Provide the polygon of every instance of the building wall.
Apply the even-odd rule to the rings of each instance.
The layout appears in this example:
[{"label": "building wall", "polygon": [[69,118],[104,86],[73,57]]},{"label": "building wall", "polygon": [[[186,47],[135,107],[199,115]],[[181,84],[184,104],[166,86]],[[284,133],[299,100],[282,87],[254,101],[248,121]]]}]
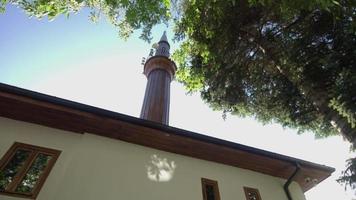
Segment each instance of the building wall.
[{"label": "building wall", "polygon": [[[8,119],[0,117],[0,156],[2,157],[15,141],[61,150],[61,154],[40,192],[37,198],[39,200],[133,200],[156,200],[160,199],[179,200],[202,200],[201,177],[218,181],[221,200],[245,200],[243,186],[257,188],[263,200],[287,200],[283,188],[284,180],[252,171],[166,152],[116,140],[91,134],[77,134],[28,123]],[[306,200],[298,184],[294,183],[289,187],[294,200]],[[0,195],[0,200],[13,200],[22,199]]]}]

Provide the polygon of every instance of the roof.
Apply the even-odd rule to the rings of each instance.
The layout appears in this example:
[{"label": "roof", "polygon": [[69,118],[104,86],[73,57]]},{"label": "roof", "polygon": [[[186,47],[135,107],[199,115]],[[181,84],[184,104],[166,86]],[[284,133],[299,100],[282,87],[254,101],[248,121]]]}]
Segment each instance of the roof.
[{"label": "roof", "polygon": [[[79,134],[90,133],[141,145],[165,151],[201,159],[229,165],[262,173],[281,178],[287,179],[294,173],[296,162],[300,165],[301,169],[299,174],[294,180],[298,182],[302,188],[304,192],[308,190],[318,183],[330,176],[335,169],[330,167],[275,153],[220,139],[142,119],[95,107],[63,99],[16,87],[0,83],[0,116],[69,131]],[[306,181],[306,177],[315,181]]]}]

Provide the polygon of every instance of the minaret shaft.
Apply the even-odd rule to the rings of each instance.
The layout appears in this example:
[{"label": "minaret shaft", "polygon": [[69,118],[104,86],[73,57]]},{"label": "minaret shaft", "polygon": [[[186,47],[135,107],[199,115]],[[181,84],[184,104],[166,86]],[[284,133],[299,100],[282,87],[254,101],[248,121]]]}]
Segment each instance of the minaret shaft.
[{"label": "minaret shaft", "polygon": [[144,100],[141,112],[141,118],[165,124],[168,124],[169,120],[169,114],[170,92],[170,83],[171,81],[169,73],[164,70],[160,69],[156,69],[149,74],[146,89]]}]

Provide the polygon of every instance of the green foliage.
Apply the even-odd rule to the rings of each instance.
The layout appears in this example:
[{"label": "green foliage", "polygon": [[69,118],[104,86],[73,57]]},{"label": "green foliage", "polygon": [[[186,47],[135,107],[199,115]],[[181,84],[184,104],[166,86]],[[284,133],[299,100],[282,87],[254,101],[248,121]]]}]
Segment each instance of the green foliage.
[{"label": "green foliage", "polygon": [[[349,83],[347,90],[356,91],[355,81],[350,81],[350,74],[354,75],[355,55],[355,34],[353,34],[354,21],[351,17],[355,11],[352,4],[344,1],[289,1],[285,0],[277,1],[264,0],[260,1],[231,1],[198,0],[183,2],[184,14],[177,23],[176,39],[180,40],[186,38],[181,48],[173,56],[179,67],[177,74],[178,80],[185,84],[188,91],[200,91],[203,99],[210,104],[213,109],[221,110],[242,116],[252,116],[264,123],[277,122],[286,127],[297,128],[299,132],[310,130],[315,132],[317,137],[323,137],[336,134],[336,130],[330,123],[331,119],[324,102],[330,102],[330,107],[344,117],[352,121],[355,111],[355,101],[350,99],[356,95],[345,96],[345,81]],[[342,94],[347,104],[334,101]],[[344,76],[346,71],[349,77]]]},{"label": "green foliage", "polygon": [[[356,80],[356,70],[354,67],[353,70],[343,70],[335,80],[334,97],[330,101],[329,106],[335,110],[346,119],[349,124],[351,124],[352,128],[356,128],[356,114],[355,110],[356,92],[355,88]],[[346,64],[350,62],[355,66],[355,58],[349,58],[345,57],[344,64],[346,61]],[[347,44],[351,44],[350,41],[343,41]],[[352,56],[351,54],[347,56]]]},{"label": "green foliage", "polygon": [[0,13],[3,13],[5,10],[5,6],[7,2],[7,0],[0,0]]},{"label": "green foliage", "polygon": [[190,45],[189,42],[186,42],[181,45],[179,49],[175,51],[173,55],[173,60],[174,58],[175,62],[179,63],[179,69],[176,74],[178,80],[184,80],[186,84],[186,89],[187,89],[189,93],[196,91],[197,91],[203,87],[204,79],[203,75],[197,70],[191,70],[190,65],[191,61],[190,60],[189,55],[192,55],[196,49],[194,48],[190,48],[194,45]]},{"label": "green foliage", "polygon": [[142,33],[140,37],[144,40],[149,41],[151,40],[151,30],[154,25],[167,22],[170,17],[170,0],[137,0],[133,1],[125,0],[69,0],[65,1],[59,0],[33,0],[35,1],[19,0],[10,1],[4,0],[0,0],[0,11],[4,11],[6,4],[10,3],[16,5],[26,11],[27,15],[39,18],[47,17],[50,21],[61,15],[70,16],[71,13],[75,13],[84,8],[88,8],[91,10],[90,19],[95,22],[103,15],[119,30],[119,36],[125,38],[129,37],[134,30],[141,29]]},{"label": "green foliage", "polygon": [[[315,4],[304,7],[297,5],[298,1],[292,1],[289,6],[287,1],[252,1],[248,5],[242,1],[232,3],[228,1],[197,1],[186,6],[185,14],[177,25],[177,39],[187,38],[183,48],[175,53],[177,64],[184,75],[177,78],[186,85],[188,90],[198,90],[205,101],[209,103],[213,109],[217,109],[242,116],[254,116],[263,123],[277,122],[286,127],[297,128],[300,133],[307,130],[315,131],[317,137],[323,137],[336,134],[337,130],[330,123],[334,111],[350,125],[351,129],[355,129],[356,74],[355,67],[356,62],[355,15],[355,5],[344,1],[320,5]],[[356,162],[351,163],[340,180],[351,186],[355,183],[354,171]],[[326,101],[329,108],[317,107]],[[354,142],[352,133],[350,142]]]},{"label": "green foliage", "polygon": [[348,123],[350,123],[352,128],[356,128],[356,116],[354,112],[350,109],[347,108],[350,106],[346,106],[347,102],[342,102],[341,99],[343,97],[339,96],[336,98],[334,98],[330,100],[329,106],[335,110],[341,115],[346,118]]},{"label": "green foliage", "polygon": [[[356,24],[356,1],[310,0],[298,0],[294,1],[282,0],[262,0],[234,1],[196,0],[194,1],[184,1],[182,6],[184,15],[177,22],[176,40],[184,40],[183,47],[174,54],[175,60],[179,65],[178,78],[190,91],[199,91],[203,99],[214,109],[241,116],[253,116],[263,123],[277,122],[283,126],[297,129],[300,133],[306,131],[313,131],[317,137],[324,137],[340,133],[356,147],[356,131],[355,124],[356,102]],[[344,175],[350,176],[350,171],[356,164],[352,162]],[[356,179],[349,179],[345,176],[345,180],[355,181]]]},{"label": "green foliage", "polygon": [[353,189],[356,189],[356,158],[352,158],[347,161],[347,165],[346,170],[345,170],[341,173],[344,175],[337,180],[340,184],[344,184],[345,188],[349,187]]},{"label": "green foliage", "polygon": [[[336,6],[340,6],[340,1],[332,0],[296,0],[292,1],[286,0],[279,0],[277,7],[276,5],[277,11],[278,11],[284,14],[291,14],[297,12],[301,10],[309,10],[320,9],[329,10],[333,7]],[[271,5],[275,3],[273,0],[248,0],[249,4],[254,6],[259,5],[266,6]]]}]

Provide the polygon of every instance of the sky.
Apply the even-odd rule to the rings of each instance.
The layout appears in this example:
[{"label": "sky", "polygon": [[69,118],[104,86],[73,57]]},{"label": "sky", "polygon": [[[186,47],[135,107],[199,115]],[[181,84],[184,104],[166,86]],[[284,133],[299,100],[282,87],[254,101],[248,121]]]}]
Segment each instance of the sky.
[{"label": "sky", "polygon": [[[0,14],[0,82],[70,100],[102,108],[137,117],[139,116],[147,80],[143,73],[142,58],[147,57],[152,46],[153,45],[138,39],[139,33],[134,34],[126,41],[120,39],[115,28],[103,19],[96,23],[90,22],[88,12],[84,11],[66,18],[60,17],[53,21],[33,19],[26,16],[19,8],[8,6],[5,14]],[[324,139],[315,139],[312,133],[297,134],[296,130],[286,129],[277,124],[262,125],[251,118],[240,118],[228,115],[226,120],[223,120],[221,111],[214,111],[200,99],[199,94],[188,95],[180,83],[173,81],[171,87],[170,126],[176,127],[223,139],[258,148],[326,165],[336,168],[336,172],[329,178],[306,193],[307,200],[333,199],[344,200],[356,199],[355,192],[351,191],[345,192],[344,187],[338,184],[335,180],[340,176],[341,170],[345,169],[345,160],[356,155],[349,152],[349,144],[339,136],[335,136]],[[172,38],[173,34],[171,28],[164,25],[159,25],[153,29],[153,42],[157,42],[165,29],[168,33],[168,38]],[[171,42],[171,52],[178,48],[179,44]]]}]

